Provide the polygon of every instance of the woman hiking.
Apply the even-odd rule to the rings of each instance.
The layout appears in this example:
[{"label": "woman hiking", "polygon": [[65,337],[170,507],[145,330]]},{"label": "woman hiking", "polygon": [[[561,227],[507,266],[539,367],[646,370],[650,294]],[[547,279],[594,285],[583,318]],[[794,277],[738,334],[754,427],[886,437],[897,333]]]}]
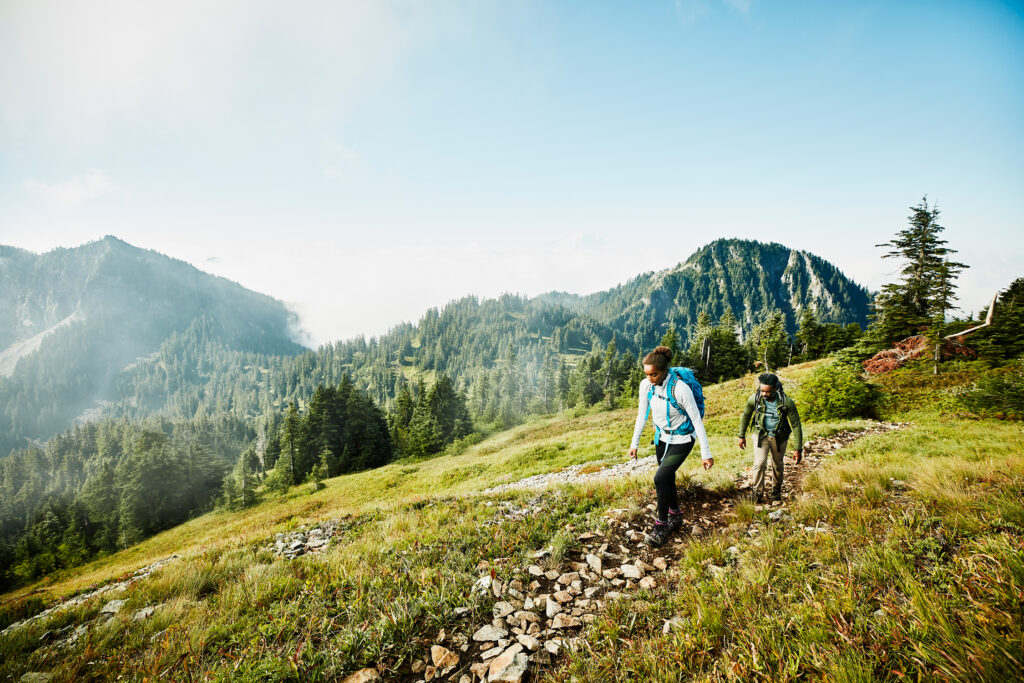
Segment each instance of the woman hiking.
[{"label": "woman hiking", "polygon": [[[643,358],[643,367],[646,378],[640,382],[638,411],[629,456],[633,459],[637,458],[640,438],[650,412],[656,432],[655,454],[659,466],[654,478],[658,504],[658,519],[645,540],[648,544],[657,547],[663,545],[670,534],[683,524],[675,482],[675,474],[694,446],[694,435],[700,442],[704,470],[710,469],[714,463],[702,418],[692,388],[680,378],[674,376],[670,382],[672,350],[664,346],[659,346]],[[671,386],[673,400],[666,394]]]}]

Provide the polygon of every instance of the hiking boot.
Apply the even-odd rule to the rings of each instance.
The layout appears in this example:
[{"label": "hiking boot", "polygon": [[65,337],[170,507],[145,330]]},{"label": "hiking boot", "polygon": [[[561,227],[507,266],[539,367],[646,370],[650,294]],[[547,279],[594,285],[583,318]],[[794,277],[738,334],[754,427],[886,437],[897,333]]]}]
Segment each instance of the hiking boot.
[{"label": "hiking boot", "polygon": [[763,493],[753,493],[750,498],[751,502],[756,505],[763,504],[765,500]]},{"label": "hiking boot", "polygon": [[651,532],[646,535],[644,540],[649,545],[656,547],[662,546],[668,538],[671,532],[668,523],[661,523],[659,524],[655,524]]},{"label": "hiking boot", "polygon": [[667,525],[670,532],[674,532],[681,528],[683,522],[683,518],[682,514],[674,514],[670,512],[668,516],[668,520]]},{"label": "hiking boot", "polygon": [[771,500],[775,502],[781,501],[782,496],[781,487],[776,487],[772,489],[771,496]]}]

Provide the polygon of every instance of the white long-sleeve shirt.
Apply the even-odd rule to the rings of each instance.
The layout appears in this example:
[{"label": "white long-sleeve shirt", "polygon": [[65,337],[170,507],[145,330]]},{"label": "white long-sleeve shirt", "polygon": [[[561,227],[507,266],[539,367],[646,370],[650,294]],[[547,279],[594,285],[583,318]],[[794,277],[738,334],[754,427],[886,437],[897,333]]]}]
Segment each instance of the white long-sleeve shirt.
[{"label": "white long-sleeve shirt", "polygon": [[[660,440],[666,443],[686,443],[693,440],[695,434],[700,444],[702,459],[713,459],[704,425],[692,391],[685,382],[677,379],[674,383],[674,393],[677,403],[682,406],[693,424],[694,430],[692,434],[671,434],[667,432],[680,428],[683,422],[683,415],[673,408],[668,411],[671,422],[666,424],[667,384],[667,375],[660,385],[655,385],[650,402],[650,414],[653,422],[661,431]],[[638,448],[641,434],[645,425],[648,408],[648,394],[652,386],[650,381],[645,378],[640,382],[638,411],[630,449]]]}]

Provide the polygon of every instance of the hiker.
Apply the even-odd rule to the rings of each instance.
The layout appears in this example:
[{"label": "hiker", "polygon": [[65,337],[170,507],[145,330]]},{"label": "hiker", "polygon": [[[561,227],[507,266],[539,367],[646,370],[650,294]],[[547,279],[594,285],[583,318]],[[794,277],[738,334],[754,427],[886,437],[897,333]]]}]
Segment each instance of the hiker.
[{"label": "hiker", "polygon": [[655,429],[655,454],[659,466],[654,478],[658,504],[658,519],[644,541],[655,547],[663,545],[670,534],[683,524],[675,482],[675,473],[694,447],[694,434],[700,442],[704,470],[710,469],[714,462],[702,418],[703,396],[699,383],[688,368],[670,368],[673,351],[667,347],[659,346],[643,358],[643,367],[646,378],[640,382],[638,411],[629,454],[630,458],[637,459],[640,437],[650,413]]},{"label": "hiker", "polygon": [[758,433],[754,451],[753,494],[755,503],[764,503],[765,472],[770,455],[774,479],[771,495],[771,501],[781,501],[784,465],[782,459],[791,436],[795,445],[794,463],[800,463],[802,456],[802,426],[795,402],[784,393],[779,377],[771,373],[763,373],[758,376],[759,388],[748,399],[740,422],[738,444],[740,449],[746,449],[746,432],[753,416],[752,428]]}]

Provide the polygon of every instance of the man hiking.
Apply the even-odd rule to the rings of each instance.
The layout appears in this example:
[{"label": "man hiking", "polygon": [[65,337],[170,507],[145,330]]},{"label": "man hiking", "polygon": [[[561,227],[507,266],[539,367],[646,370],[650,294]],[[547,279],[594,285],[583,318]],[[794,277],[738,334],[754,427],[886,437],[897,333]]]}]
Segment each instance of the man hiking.
[{"label": "man hiking", "polygon": [[740,422],[738,447],[746,449],[746,432],[753,416],[753,428],[757,436],[754,449],[753,496],[756,503],[764,503],[765,473],[769,456],[771,457],[774,482],[771,494],[771,501],[781,501],[783,474],[783,458],[788,442],[792,438],[795,445],[794,462],[799,463],[802,457],[802,428],[795,402],[784,393],[779,377],[771,373],[763,373],[758,377],[759,387],[748,399]]},{"label": "man hiking", "polygon": [[[710,469],[714,463],[702,418],[702,411],[697,402],[697,397],[688,382],[692,380],[698,393],[701,389],[689,369],[669,367],[673,352],[667,347],[659,346],[643,358],[643,367],[646,378],[640,382],[638,412],[628,457],[636,459],[642,431],[650,414],[656,430],[655,456],[659,465],[654,478],[657,495],[658,519],[645,540],[648,544],[656,547],[664,544],[670,534],[683,524],[675,482],[675,474],[692,449],[696,438],[700,441],[704,470]],[[703,406],[702,392],[699,398]]]}]

